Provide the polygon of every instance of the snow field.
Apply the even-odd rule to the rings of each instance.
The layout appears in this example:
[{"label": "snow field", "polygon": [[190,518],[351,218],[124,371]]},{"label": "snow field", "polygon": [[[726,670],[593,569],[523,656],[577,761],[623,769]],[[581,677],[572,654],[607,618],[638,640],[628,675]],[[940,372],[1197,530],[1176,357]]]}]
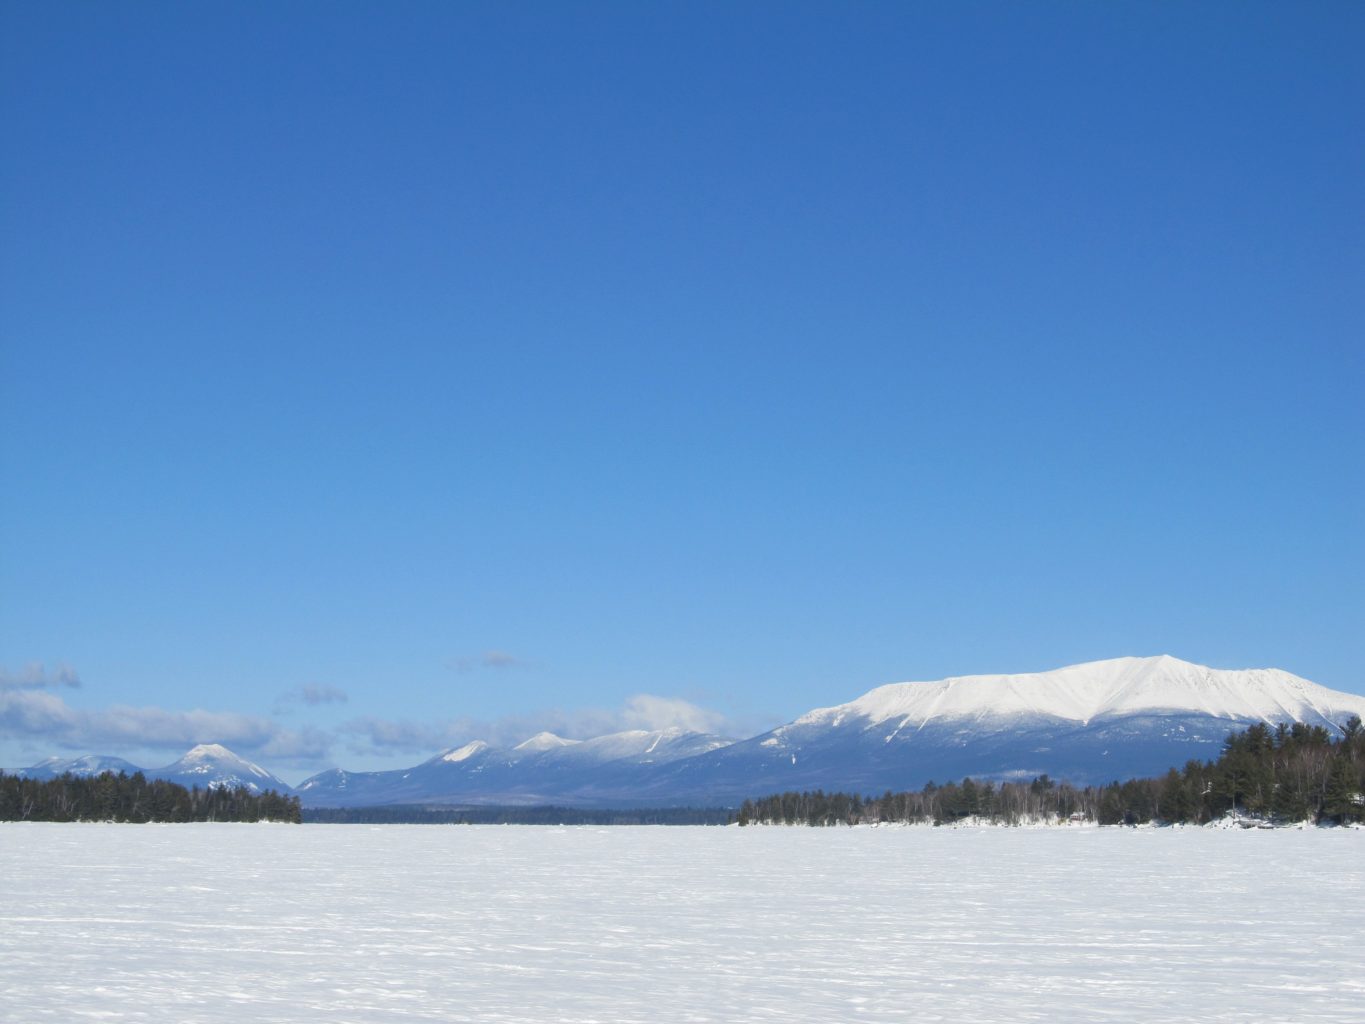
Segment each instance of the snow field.
[{"label": "snow field", "polygon": [[880,829],[432,826],[73,825],[0,825],[0,1020],[13,1024],[48,1021],[263,1022],[800,1022],[1233,1021],[1360,1022],[1365,1004],[1365,830]]}]

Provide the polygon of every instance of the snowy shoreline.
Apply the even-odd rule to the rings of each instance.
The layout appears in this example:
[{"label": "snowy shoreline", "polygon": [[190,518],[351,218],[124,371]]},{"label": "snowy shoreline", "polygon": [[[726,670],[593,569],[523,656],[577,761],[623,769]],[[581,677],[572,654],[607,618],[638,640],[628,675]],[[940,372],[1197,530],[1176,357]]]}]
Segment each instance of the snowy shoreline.
[{"label": "snowy shoreline", "polygon": [[851,825],[840,823],[813,826],[803,823],[765,822],[751,821],[743,827],[814,829],[826,828],[856,830],[895,829],[957,830],[1066,831],[1188,831],[1193,832],[1235,830],[1266,831],[1365,831],[1365,827],[1359,823],[1345,824],[1304,822],[1278,823],[1248,818],[1225,818],[1203,824],[1176,823],[1102,824],[1091,821],[1022,821],[1014,823],[967,819],[951,822],[861,822]]},{"label": "snowy shoreline", "polygon": [[1202,824],[1177,823],[1101,824],[1091,821],[1021,821],[1012,823],[969,818],[951,822],[868,822],[816,825],[752,820],[742,827],[736,822],[725,824],[489,823],[411,823],[405,822],[349,823],[306,822],[301,825],[277,821],[241,822],[145,822],[90,821],[62,822],[0,820],[0,827],[54,828],[127,826],[136,830],[169,828],[180,829],[332,829],[348,830],[457,827],[463,829],[527,829],[612,831],[638,829],[660,830],[783,829],[806,831],[861,831],[884,830],[1056,832],[1115,832],[1308,831],[1365,833],[1365,823],[1315,823],[1311,821],[1280,823],[1245,817],[1230,817]]}]

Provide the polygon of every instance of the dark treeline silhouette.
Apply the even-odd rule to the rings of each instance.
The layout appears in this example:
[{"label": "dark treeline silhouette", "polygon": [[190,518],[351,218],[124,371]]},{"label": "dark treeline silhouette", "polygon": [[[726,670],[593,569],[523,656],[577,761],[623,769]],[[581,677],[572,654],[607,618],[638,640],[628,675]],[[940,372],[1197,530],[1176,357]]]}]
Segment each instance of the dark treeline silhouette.
[{"label": "dark treeline silhouette", "polygon": [[48,780],[35,780],[0,772],[0,821],[108,821],[138,823],[216,821],[221,822],[300,821],[300,805],[298,797],[285,796],[271,790],[258,795],[243,787],[188,788],[162,780],[148,780],[140,771],[131,775],[107,773],[84,777],[69,774]]},{"label": "dark treeline silhouette", "polygon": [[1032,820],[1080,818],[1094,819],[1097,806],[1097,791],[1091,787],[1080,789],[1065,783],[1056,783],[1044,774],[1030,782],[995,783],[964,779],[961,783],[927,784],[921,791],[889,792],[880,797],[866,797],[838,792],[788,792],[754,800],[746,800],[733,819],[739,823],[830,825],[884,822],[945,824],[968,818],[987,819],[1000,824],[1017,824]]},{"label": "dark treeline silhouette", "polygon": [[724,825],[733,819],[733,810],[724,808],[590,809],[549,806],[436,807],[424,805],[389,805],[357,808],[306,808],[303,812],[303,823],[352,824],[507,824],[530,825]]},{"label": "dark treeline silhouette", "polygon": [[931,782],[918,792],[886,793],[879,798],[844,793],[789,792],[744,802],[733,820],[739,823],[829,825],[884,822],[945,824],[973,817],[1004,825],[1043,820],[1087,820],[1102,824],[1177,823],[1204,824],[1232,813],[1279,823],[1308,821],[1339,824],[1365,821],[1365,738],[1360,719],[1353,717],[1335,738],[1323,727],[1299,724],[1270,727],[1261,723],[1228,737],[1216,762],[1192,761],[1161,776],[1079,788],[1041,776],[1029,782],[980,782],[970,779],[939,786]]}]

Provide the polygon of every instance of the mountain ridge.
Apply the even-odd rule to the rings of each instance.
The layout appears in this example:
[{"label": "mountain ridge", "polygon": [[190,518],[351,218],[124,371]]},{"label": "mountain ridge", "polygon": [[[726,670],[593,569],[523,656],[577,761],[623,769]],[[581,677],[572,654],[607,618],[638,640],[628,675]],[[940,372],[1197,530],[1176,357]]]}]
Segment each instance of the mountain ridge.
[{"label": "mountain ridge", "polygon": [[[1216,758],[1225,736],[1255,723],[1293,722],[1334,729],[1354,715],[1365,718],[1365,697],[1329,689],[1280,669],[1216,669],[1163,655],[1093,661],[1035,673],[976,675],[878,686],[845,703],[814,709],[762,734],[739,740],[681,729],[631,730],[575,741],[543,731],[508,749],[475,739],[407,768],[355,773],[337,767],[314,775],[293,788],[220,745],[199,745],[170,766],[145,773],[190,785],[240,784],[298,794],[308,806],[359,806],[405,803],[454,804],[557,804],[584,806],[714,806],[787,789],[855,790],[870,793],[965,777],[1010,779],[1045,774],[1083,784],[1160,773],[1187,761]],[[62,762],[50,759],[25,771],[49,773]]]},{"label": "mountain ridge", "polygon": [[49,758],[21,770],[16,774],[33,779],[48,779],[67,773],[79,776],[95,775],[105,771],[122,772],[130,775],[140,772],[148,779],[159,779],[190,787],[210,788],[243,786],[256,795],[270,789],[286,795],[293,793],[293,788],[263,768],[237,755],[223,745],[210,743],[196,745],[171,764],[158,768],[142,768],[123,759],[106,755],[85,755],[73,759]]},{"label": "mountain ridge", "polygon": [[[572,772],[572,760],[640,733],[621,733],[557,747],[544,733],[505,752],[480,743],[478,760],[462,755],[474,743],[431,760],[458,755],[464,771],[414,780],[414,770],[315,776],[298,787],[306,804],[315,806],[424,800],[434,803],[518,803],[536,799],[587,805],[647,805],[731,803],[756,794],[792,788],[856,789],[915,788],[935,778],[1018,778],[1044,774],[1085,782],[1158,773],[1189,760],[1214,758],[1228,733],[1258,722],[1293,722],[1335,728],[1353,715],[1365,716],[1365,698],[1328,689],[1280,669],[1213,669],[1166,655],[1106,659],[1035,673],[958,676],[936,681],[885,684],[842,704],[814,709],[761,735],[733,742],[684,740],[710,749],[652,759],[643,752],[598,764],[588,773]],[[389,789],[384,775],[404,785]]]},{"label": "mountain ridge", "polygon": [[[1334,696],[1348,697],[1280,669],[1214,669],[1165,655],[1144,658],[1128,657],[1083,663],[1043,672],[957,676],[935,681],[894,683],[880,686],[845,704],[811,710],[790,724],[806,724],[839,713],[857,713],[876,722],[903,715],[909,720],[918,714],[921,725],[940,714],[946,717],[1025,710],[1086,724],[1107,713],[1157,712],[1164,710],[1201,710],[1213,717],[1256,718],[1271,722],[1286,714],[1297,717],[1310,713],[1326,718],[1323,706],[1332,707]],[[1180,699],[1180,689],[1203,698],[1201,707]],[[1262,689],[1253,701],[1247,690]],[[1212,707],[1210,698],[1217,698],[1222,707]],[[1365,697],[1354,699],[1365,708]]]},{"label": "mountain ridge", "polygon": [[1220,670],[1163,655],[1150,658],[1118,658],[1025,675],[964,676],[928,683],[900,683],[879,687],[845,704],[814,710],[766,733],[676,767],[673,777],[652,780],[656,792],[684,790],[709,800],[731,801],[755,792],[825,788],[870,792],[919,788],[928,782],[963,778],[1025,778],[1043,774],[1084,784],[1158,774],[1192,759],[1209,760],[1217,755],[1227,734],[1260,722],[1294,722],[1335,728],[1352,716],[1365,717],[1365,697],[1333,691],[1283,671],[1270,669]]}]

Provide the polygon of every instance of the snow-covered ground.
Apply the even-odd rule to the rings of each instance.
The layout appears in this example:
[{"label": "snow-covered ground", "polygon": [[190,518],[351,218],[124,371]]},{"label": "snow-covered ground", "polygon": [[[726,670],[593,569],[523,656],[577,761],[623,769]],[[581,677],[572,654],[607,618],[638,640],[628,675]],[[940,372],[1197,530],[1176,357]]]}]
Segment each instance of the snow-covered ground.
[{"label": "snow-covered ground", "polygon": [[313,1022],[477,1021],[481,1022],[908,1021],[1323,1021],[1360,1022],[1365,1004],[1365,832],[1344,830],[894,829],[191,825],[153,826],[0,824],[0,1021]]}]

